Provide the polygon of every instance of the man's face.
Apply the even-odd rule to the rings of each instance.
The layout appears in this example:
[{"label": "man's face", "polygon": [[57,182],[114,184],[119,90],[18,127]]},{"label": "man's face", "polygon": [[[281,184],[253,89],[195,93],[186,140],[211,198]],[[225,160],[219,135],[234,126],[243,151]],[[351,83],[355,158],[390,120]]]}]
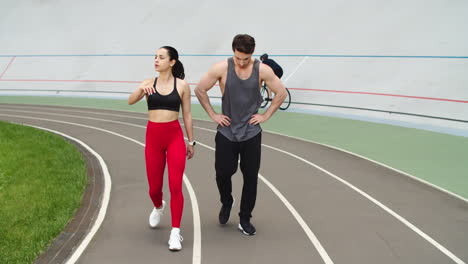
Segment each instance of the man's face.
[{"label": "man's face", "polygon": [[236,65],[242,69],[244,69],[248,67],[251,61],[252,54],[248,54],[235,50],[234,53],[234,61]]}]

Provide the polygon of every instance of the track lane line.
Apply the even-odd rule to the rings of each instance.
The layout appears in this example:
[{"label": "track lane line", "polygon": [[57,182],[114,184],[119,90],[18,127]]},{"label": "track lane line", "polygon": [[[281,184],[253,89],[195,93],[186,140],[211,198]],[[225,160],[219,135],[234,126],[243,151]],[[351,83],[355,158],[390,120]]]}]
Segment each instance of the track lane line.
[{"label": "track lane line", "polygon": [[[305,159],[294,154],[268,145],[262,144],[264,146],[290,156],[299,160],[323,172],[329,176],[340,182],[344,184],[364,197],[394,217],[414,232],[423,238],[432,245],[451,259],[458,264],[467,264],[460,259],[450,251],[439,243],[434,239],[425,233],[413,224],[370,195],[343,179],[326,170],[315,164]],[[215,133],[217,131],[210,129],[195,127],[203,130]],[[309,238],[314,245],[315,246],[313,239]],[[300,220],[296,217],[296,222],[297,220],[300,224]],[[307,235],[308,232],[303,228]],[[356,154],[352,153],[351,154],[357,156]],[[120,123],[124,122],[114,121]],[[343,152],[350,153],[346,151],[345,151]],[[290,212],[294,215],[292,211]],[[379,163],[375,162],[376,163],[380,165]],[[393,170],[398,171],[392,168]],[[337,148],[331,147],[335,149]]]},{"label": "track lane line", "polygon": [[[291,153],[268,145],[262,144],[264,146],[278,151],[297,159],[306,163],[312,166],[338,181],[344,184],[378,206],[401,222],[414,232],[423,238],[448,257],[458,264],[466,264],[454,254],[431,237],[418,228],[413,224],[389,208],[379,201],[350,183],[328,171],[313,163],[303,158]],[[211,132],[217,132],[214,130],[204,128],[200,128],[200,129]],[[314,245],[313,237],[308,237]],[[304,231],[308,234],[308,231],[303,227]],[[300,223],[300,220],[297,218],[294,219]],[[114,122],[122,123],[124,122],[115,121]],[[59,113],[54,115],[60,115]],[[313,233],[309,228],[310,232]],[[290,212],[294,215],[292,211]],[[318,250],[320,248],[315,248]],[[327,254],[325,258],[329,255]]]},{"label": "track lane line", "polygon": [[[93,149],[83,142],[69,135],[47,128],[39,126],[27,124],[25,125],[51,132],[74,141],[82,146],[95,156],[98,160],[104,175],[104,191],[102,200],[98,215],[90,230],[82,241],[66,262],[66,264],[72,264],[76,262],[82,254],[91,241],[91,240],[97,232],[102,224],[106,214],[109,203],[112,184],[111,176],[109,172],[108,168],[103,158]],[[72,235],[69,240],[73,237]]]},{"label": "track lane line", "polygon": [[[290,212],[301,227],[325,263],[326,264],[334,264],[330,257],[326,251],[321,244],[316,236],[297,211],[281,192],[272,184],[265,178],[259,173],[259,178],[275,193],[285,206]],[[111,120],[95,118],[78,116],[60,114],[44,112],[37,112],[3,109],[1,110],[9,111],[29,113],[45,114],[77,118],[88,119],[97,121],[101,121],[133,126],[141,128],[146,128],[144,126],[123,122]],[[207,145],[197,141],[197,144],[214,151],[215,149]],[[136,140],[131,139],[132,141],[137,142]],[[41,120],[43,118],[35,118]],[[3,114],[0,113],[0,115],[5,115]],[[69,122],[61,121],[67,123]]]},{"label": "track lane line", "polygon": [[[374,163],[386,168],[394,171],[410,178],[440,191],[465,202],[468,203],[468,199],[434,184],[419,178],[415,176],[377,161],[371,159],[349,151],[333,146],[305,139],[287,135],[269,131],[265,131],[272,134],[286,137],[327,147],[333,149],[355,156],[360,158]],[[132,116],[120,115],[104,113],[85,111],[77,111],[75,112],[84,113],[97,114],[113,116],[130,118],[146,120],[146,118],[141,118]],[[56,108],[34,107],[28,107],[10,106],[13,108],[25,109],[24,108],[40,109],[57,110]],[[214,130],[201,127],[193,126],[195,128],[208,131],[213,132]],[[64,110],[62,111],[74,111],[72,110]],[[206,120],[199,120],[202,121],[208,121]]]},{"label": "track lane line", "polygon": [[[201,264],[201,230],[200,217],[198,203],[196,199],[195,193],[192,186],[185,173],[184,174],[183,180],[189,192],[189,195],[192,203],[192,207],[194,222],[194,236],[193,251],[192,264]],[[145,148],[145,144],[133,139],[117,133],[104,129],[96,127],[75,123],[58,120],[48,119],[45,118],[29,117],[20,116],[4,114],[0,113],[0,115],[12,117],[29,119],[40,120],[51,122],[59,123],[78,126],[92,129],[97,130],[117,136],[126,139],[139,145]],[[101,221],[97,227],[93,226],[92,230],[96,230],[88,238],[88,234],[85,239],[76,250],[80,251],[75,251],[67,264],[75,263],[79,258],[101,225],[105,215],[103,215]]]},{"label": "track lane line", "polygon": [[[272,134],[286,137],[301,141],[315,144],[323,146],[343,152],[363,159],[369,161],[396,172],[406,176],[421,183],[431,187],[449,195],[453,197],[461,200],[468,203],[468,199],[461,196],[429,182],[419,178],[415,176],[392,167],[382,163],[360,155],[337,147],[305,139],[288,135],[283,134],[269,131],[265,131]],[[59,109],[65,111],[69,111],[81,113],[85,113],[105,115],[113,116],[118,117],[132,118],[137,119],[147,120],[147,118],[141,118],[133,116],[112,114],[108,113],[103,113],[87,111],[77,111],[65,109]],[[57,110],[56,108],[36,107],[24,107],[25,108],[40,109]],[[195,128],[212,132],[214,130],[201,127],[193,126]],[[23,109],[23,107],[15,106],[12,106],[12,108],[16,108]],[[210,121],[204,120],[198,120],[208,122]],[[107,110],[106,108],[102,110]]]},{"label": "track lane line", "polygon": [[[347,186],[375,204],[401,222],[436,248],[451,259],[458,264],[467,264],[460,259],[450,251],[410,222],[370,195],[345,180],[323,168],[301,157],[294,154],[278,148],[264,144],[262,144],[263,146],[277,151],[292,157],[301,161],[319,170]],[[206,131],[217,132],[210,129],[202,128]],[[345,151],[344,152],[357,156],[356,154]],[[337,149],[332,147],[330,148]]]}]

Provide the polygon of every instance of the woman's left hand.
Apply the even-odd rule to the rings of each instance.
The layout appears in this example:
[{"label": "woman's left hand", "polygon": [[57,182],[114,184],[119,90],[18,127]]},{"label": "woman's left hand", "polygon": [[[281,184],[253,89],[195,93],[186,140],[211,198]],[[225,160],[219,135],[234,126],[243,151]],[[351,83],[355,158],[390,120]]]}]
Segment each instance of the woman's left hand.
[{"label": "woman's left hand", "polygon": [[187,159],[191,159],[194,155],[194,146],[190,145],[187,145]]}]

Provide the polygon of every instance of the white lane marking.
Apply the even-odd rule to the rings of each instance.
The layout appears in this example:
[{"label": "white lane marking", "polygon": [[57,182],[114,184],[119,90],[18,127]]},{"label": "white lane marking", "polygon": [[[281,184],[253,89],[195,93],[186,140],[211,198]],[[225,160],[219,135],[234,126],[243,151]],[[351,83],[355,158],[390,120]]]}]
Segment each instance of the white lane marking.
[{"label": "white lane marking", "polygon": [[[296,137],[274,132],[266,131],[269,133],[278,135],[306,142],[308,142],[323,146],[343,152],[369,161],[401,174],[426,185],[433,188],[445,193],[453,197],[461,200],[468,203],[468,199],[463,197],[448,190],[442,188],[424,180],[410,174],[389,166],[379,162],[371,159],[349,151],[336,147],[322,143]],[[119,115],[104,113],[85,111],[76,111],[82,113],[86,113],[106,115],[118,117],[122,117],[138,119],[148,119],[146,118],[140,118],[131,116]],[[29,107],[9,106],[12,108],[19,108],[21,109],[26,108],[41,109],[58,110],[55,108],[33,107]],[[194,126],[194,128],[214,132],[214,130],[204,128],[200,127]],[[74,111],[72,110],[62,110],[65,111]],[[205,119],[200,121],[206,121]]]},{"label": "white lane marking", "polygon": [[322,258],[325,264],[332,264],[334,263],[316,236],[298,212],[286,198],[281,194],[279,190],[275,188],[273,184],[271,183],[259,173],[259,178],[275,193],[288,209],[302,228]]},{"label": "white lane marking", "polygon": [[[264,146],[278,151],[288,155],[304,162],[318,169],[346,185],[360,194],[393,216],[423,238],[450,258],[457,264],[465,264],[465,263],[435,240],[404,218],[374,198],[350,183],[333,174],[313,163],[309,161],[294,154],[288,152],[268,145],[262,144]],[[203,130],[213,132],[217,132],[214,130],[204,128],[198,128]],[[352,153],[342,150],[341,151],[358,156],[357,154]],[[316,143],[322,145],[324,144]],[[330,147],[336,149],[338,148]],[[398,172],[395,168],[394,170]],[[312,244],[314,242],[311,240]],[[380,163],[374,162],[378,164]],[[296,219],[298,222],[300,221]]]},{"label": "white lane marking", "polygon": [[[280,191],[270,182],[260,174],[258,174],[259,178],[263,181],[284,204],[299,224],[310,240],[326,264],[332,264],[334,263],[331,259],[326,251],[321,244],[318,239],[307,224],[303,219],[298,212]],[[196,143],[215,152],[214,148],[199,142]]]},{"label": "white lane marking", "polygon": [[[264,146],[268,148],[272,149],[290,156],[299,160],[311,166],[312,166],[328,175],[349,187],[363,196],[378,206],[401,222],[434,246],[447,256],[452,259],[455,263],[460,264],[466,264],[450,251],[428,235],[414,225],[403,217],[399,215],[395,212],[365,192],[356,187],[350,183],[337,176],[332,173],[309,161],[292,153],[268,145],[262,144]],[[217,131],[203,128],[203,130],[213,132],[215,133]]]},{"label": "white lane marking", "polygon": [[410,174],[389,166],[379,162],[371,159],[349,151],[336,147],[322,143],[317,142],[292,136],[287,135],[279,133],[267,131],[269,133],[290,138],[319,145],[323,146],[343,152],[363,159],[374,163],[386,168],[394,171],[410,178],[440,191],[449,195],[453,197],[461,200],[467,203],[468,203],[468,199],[458,195],[452,192],[442,188],[424,180]]},{"label": "white lane marking", "polygon": [[[326,264],[333,264],[333,262],[317,238],[310,228],[303,219],[297,211],[278,189],[261,175],[259,173],[259,178],[273,191],[284,204],[299,224],[310,240]],[[114,123],[125,124],[137,127],[145,128],[146,127],[133,124],[122,122],[110,120],[102,119],[91,118],[79,116],[74,116],[43,112],[35,112],[27,111],[9,110],[12,111],[31,113],[41,113],[54,115],[71,117],[94,120],[103,121]],[[197,144],[206,148],[214,151],[215,149],[211,147],[200,142],[197,142]],[[213,130],[205,129],[209,131],[213,132]]]},{"label": "white lane marking", "polygon": [[[443,246],[435,240],[414,225],[403,217],[399,215],[395,212],[365,192],[361,190],[345,180],[339,177],[315,164],[307,160],[292,153],[265,144],[261,144],[268,148],[272,149],[290,156],[299,160],[311,166],[312,166],[328,175],[344,184],[360,194],[378,206],[401,222],[434,246],[447,256],[452,259],[455,263],[460,264],[466,264],[464,262]],[[201,129],[203,130],[215,133],[217,131],[209,129],[203,128]]]},{"label": "white lane marking", "polygon": [[38,126],[28,124],[28,126],[34,127],[54,133],[74,141],[82,146],[98,159],[104,175],[104,191],[102,199],[100,208],[96,219],[90,230],[80,244],[73,253],[71,257],[67,260],[67,264],[75,263],[84,251],[102,224],[106,214],[110,198],[111,189],[112,183],[110,174],[107,166],[105,162],[101,156],[89,146],[83,142],[73,137],[55,130],[50,129]]},{"label": "white lane marking", "polygon": [[[193,220],[194,230],[193,237],[194,235],[193,252],[192,263],[195,264],[201,264],[201,222],[198,203],[196,197],[196,195],[194,189],[189,181],[187,177],[184,172],[184,177],[183,179],[185,184],[186,184],[189,195],[191,198],[192,202]],[[192,201],[195,200],[195,202]]]},{"label": "white lane marking", "polygon": [[286,83],[297,71],[308,59],[308,57],[304,57],[300,63],[298,65],[293,71],[283,82]]},{"label": "white lane marking", "polygon": [[[193,188],[185,173],[183,180],[189,192],[190,199],[191,199],[194,222],[194,234],[193,253],[192,264],[201,264],[201,235],[200,214],[198,208],[199,208],[195,193]],[[57,120],[34,117],[26,117],[22,116],[10,115],[0,113],[0,115],[13,117],[46,121],[78,126],[97,130],[111,134],[126,139],[135,143],[143,147],[146,145],[138,141],[120,134],[107,130],[91,126],[69,122]],[[95,234],[94,232],[84,246],[85,241],[83,241],[78,248],[83,247],[81,252],[78,252],[76,257],[72,261],[66,263],[75,263],[81,255],[89,243],[89,242]],[[96,227],[96,233],[98,229],[99,229],[100,225]],[[73,256],[76,254],[74,252]]]},{"label": "white lane marking", "polygon": [[330,176],[349,187],[353,190],[357,192],[369,200],[400,221],[435,247],[450,258],[457,264],[466,264],[464,262],[443,246],[421,230],[404,218],[368,194],[353,185],[330,172],[309,161],[294,154],[288,152],[268,145],[264,145],[264,146],[275,150],[291,156],[312,166]]},{"label": "white lane marking", "polygon": [[[61,114],[47,112],[35,111],[34,112],[30,111],[15,110],[7,109],[2,109],[0,110],[14,112],[27,113],[31,113],[44,114],[58,116],[68,117],[84,119],[109,122],[120,124],[134,126],[140,128],[147,128],[144,126],[138,125],[129,123],[111,120],[98,118],[89,117],[85,117],[73,115]],[[137,141],[133,141],[138,143],[140,143]]]},{"label": "white lane marking", "polygon": [[[148,120],[148,118],[146,117],[139,117],[127,115],[114,114],[108,113],[99,112],[87,111],[76,110],[66,109],[57,108],[43,107],[38,107],[25,105],[23,108],[23,106],[19,106],[13,105],[12,106],[8,105],[9,108],[22,109],[35,109],[48,110],[57,111],[57,110],[65,112],[82,113],[94,114],[99,115],[103,115],[119,117],[131,118],[143,120]],[[144,113],[138,112],[134,112],[117,110],[107,109],[100,109],[103,110],[109,110],[117,112],[121,111],[122,112],[129,113],[142,114]]]}]

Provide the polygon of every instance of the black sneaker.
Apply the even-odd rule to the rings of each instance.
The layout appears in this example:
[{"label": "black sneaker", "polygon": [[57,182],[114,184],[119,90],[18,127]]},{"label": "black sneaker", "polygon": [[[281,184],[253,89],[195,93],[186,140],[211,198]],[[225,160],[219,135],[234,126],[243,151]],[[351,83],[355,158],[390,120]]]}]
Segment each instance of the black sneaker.
[{"label": "black sneaker", "polygon": [[230,206],[224,205],[221,208],[219,214],[219,223],[223,225],[227,223],[229,219],[231,210],[234,205],[235,201],[234,199],[233,202]]},{"label": "black sneaker", "polygon": [[251,224],[249,220],[241,220],[238,227],[245,235],[251,236],[256,234],[256,230],[254,226]]}]

